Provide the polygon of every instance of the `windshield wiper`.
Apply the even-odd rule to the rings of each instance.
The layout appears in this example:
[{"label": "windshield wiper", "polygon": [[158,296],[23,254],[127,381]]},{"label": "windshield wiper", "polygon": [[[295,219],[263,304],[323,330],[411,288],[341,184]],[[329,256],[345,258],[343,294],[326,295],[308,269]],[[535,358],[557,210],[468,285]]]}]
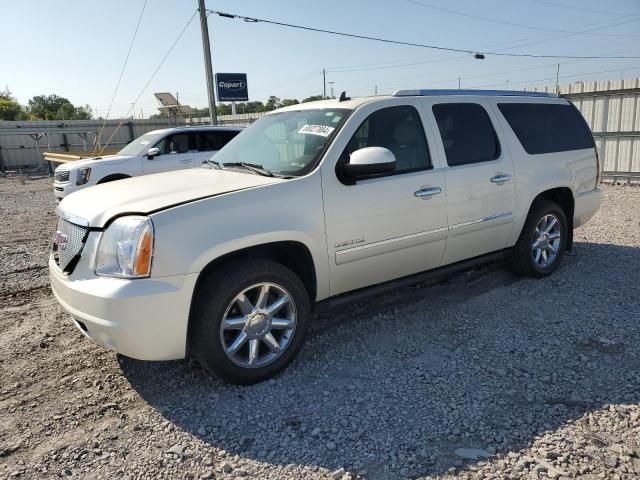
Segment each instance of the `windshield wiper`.
[{"label": "windshield wiper", "polygon": [[269,177],[275,177],[276,175],[272,172],[266,169],[261,165],[244,162],[235,162],[233,163],[224,163],[220,166],[227,167],[240,167],[258,174]]},{"label": "windshield wiper", "polygon": [[220,162],[210,159],[207,159],[206,162],[217,167],[217,168],[222,170],[223,168],[223,164],[220,164]]}]

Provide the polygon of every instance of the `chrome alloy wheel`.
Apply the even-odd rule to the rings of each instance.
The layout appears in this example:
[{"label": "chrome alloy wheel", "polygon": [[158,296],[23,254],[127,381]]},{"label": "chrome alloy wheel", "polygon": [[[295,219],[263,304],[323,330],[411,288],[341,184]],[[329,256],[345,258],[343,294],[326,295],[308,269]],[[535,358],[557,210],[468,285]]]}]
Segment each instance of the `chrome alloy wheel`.
[{"label": "chrome alloy wheel", "polygon": [[533,259],[536,265],[541,268],[547,268],[554,262],[558,254],[561,244],[561,225],[559,220],[554,214],[547,214],[542,217],[535,230],[532,245],[532,253]]},{"label": "chrome alloy wheel", "polygon": [[244,368],[255,368],[262,367],[272,362],[281,356],[290,344],[295,332],[297,316],[295,303],[292,296],[282,287],[273,283],[263,282],[251,286],[245,289],[236,296],[227,307],[220,326],[220,339],[225,353],[232,362]]}]

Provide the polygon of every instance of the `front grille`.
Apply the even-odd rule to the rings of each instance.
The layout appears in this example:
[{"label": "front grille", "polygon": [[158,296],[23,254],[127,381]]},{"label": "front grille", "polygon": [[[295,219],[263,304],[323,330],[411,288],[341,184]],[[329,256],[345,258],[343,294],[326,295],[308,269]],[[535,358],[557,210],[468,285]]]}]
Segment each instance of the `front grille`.
[{"label": "front grille", "polygon": [[80,257],[89,229],[86,227],[76,225],[62,218],[59,218],[57,229],[53,237],[52,252],[56,263],[65,273],[71,273]]},{"label": "front grille", "polygon": [[56,170],[54,174],[54,179],[56,182],[65,183],[69,181],[69,173],[71,173],[67,170]]}]

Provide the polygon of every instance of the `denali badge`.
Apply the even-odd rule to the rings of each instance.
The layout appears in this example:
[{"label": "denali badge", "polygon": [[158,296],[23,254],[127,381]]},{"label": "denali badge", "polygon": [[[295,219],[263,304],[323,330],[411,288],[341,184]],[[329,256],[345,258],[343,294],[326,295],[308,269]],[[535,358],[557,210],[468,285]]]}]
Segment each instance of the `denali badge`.
[{"label": "denali badge", "polygon": [[62,233],[59,230],[54,233],[53,238],[53,243],[55,247],[56,245],[58,249],[64,251],[66,247],[66,243],[68,239],[68,236]]},{"label": "denali badge", "polygon": [[362,243],[366,241],[365,240],[362,236],[362,238],[358,238],[344,241],[338,242],[335,243],[335,248]]}]

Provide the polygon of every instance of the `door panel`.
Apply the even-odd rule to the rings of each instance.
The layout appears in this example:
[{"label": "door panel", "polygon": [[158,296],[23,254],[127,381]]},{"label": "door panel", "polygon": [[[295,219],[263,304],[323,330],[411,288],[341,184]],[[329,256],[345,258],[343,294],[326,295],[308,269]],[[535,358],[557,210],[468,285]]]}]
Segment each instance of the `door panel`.
[{"label": "door panel", "polygon": [[[343,141],[345,150],[362,148],[373,145],[367,138],[372,130],[381,132],[376,135],[382,138],[378,144],[394,152],[400,169],[408,172],[357,181],[355,185],[346,185],[337,180],[336,167],[340,153],[331,161],[325,161],[322,166],[323,190],[332,295],[361,288],[440,266],[447,235],[447,219],[444,174],[437,164],[432,169],[416,171],[414,167],[422,164],[424,145],[424,136],[420,142],[411,141],[415,131],[412,125],[392,125],[396,121],[401,121],[401,114],[395,121],[391,115],[374,125],[365,125],[365,121],[374,113],[386,107],[411,105],[422,123],[417,131],[421,133],[426,130],[426,145],[432,145],[434,132],[425,122],[422,108],[412,99],[405,98],[376,102],[375,107],[366,105],[356,111],[349,119],[339,137]],[[432,194],[420,196],[416,194],[431,189]]]},{"label": "door panel", "polygon": [[177,133],[168,136],[156,145],[162,153],[151,160],[144,158],[143,169],[145,174],[155,173],[190,168],[197,162],[195,158],[196,154],[191,133]]},{"label": "door panel", "polygon": [[[444,172],[447,189],[447,203],[449,235],[442,264],[448,264],[505,248],[513,227],[515,200],[515,183],[512,177],[514,173],[512,161],[506,143],[498,130],[499,126],[491,117],[491,111],[482,100],[475,101],[463,100],[456,102],[447,100],[441,103],[431,99],[429,106],[456,103],[458,107],[471,104],[482,107],[484,111],[476,121],[489,121],[497,142],[494,155],[483,140],[473,137],[470,131],[488,134],[488,128],[484,130],[482,125],[476,126],[468,120],[472,114],[459,109],[449,116],[442,110],[429,109],[430,113],[439,124],[439,141],[444,158],[448,165]],[[456,125],[456,121],[463,115],[465,119]],[[455,148],[456,142],[465,144],[460,148]]]}]

